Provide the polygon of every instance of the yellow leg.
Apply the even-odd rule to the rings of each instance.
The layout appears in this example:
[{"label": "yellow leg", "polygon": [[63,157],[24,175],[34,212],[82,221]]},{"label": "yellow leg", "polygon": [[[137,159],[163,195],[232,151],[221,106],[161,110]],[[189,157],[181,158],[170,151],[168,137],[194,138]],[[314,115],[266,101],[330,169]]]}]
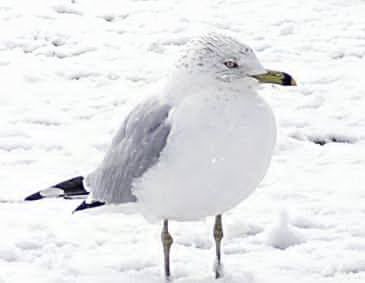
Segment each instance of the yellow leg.
[{"label": "yellow leg", "polygon": [[215,221],[213,233],[215,241],[216,247],[216,257],[215,274],[215,278],[217,279],[223,276],[222,266],[221,261],[221,242],[223,238],[223,236],[222,215],[217,215],[215,219]]},{"label": "yellow leg", "polygon": [[173,242],[173,238],[172,237],[168,231],[168,221],[166,218],[163,222],[163,227],[161,235],[162,245],[163,245],[164,259],[164,264],[165,276],[166,280],[170,280],[170,249]]}]

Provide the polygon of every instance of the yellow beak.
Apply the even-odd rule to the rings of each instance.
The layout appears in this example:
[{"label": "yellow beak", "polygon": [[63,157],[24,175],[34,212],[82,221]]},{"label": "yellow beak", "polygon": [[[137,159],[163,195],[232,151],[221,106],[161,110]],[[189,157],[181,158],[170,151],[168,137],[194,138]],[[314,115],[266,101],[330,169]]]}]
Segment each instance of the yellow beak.
[{"label": "yellow beak", "polygon": [[285,86],[295,86],[297,85],[296,81],[292,78],[292,76],[284,72],[271,70],[266,70],[267,72],[262,74],[254,75],[250,76],[256,79],[261,83],[265,83],[278,84]]}]

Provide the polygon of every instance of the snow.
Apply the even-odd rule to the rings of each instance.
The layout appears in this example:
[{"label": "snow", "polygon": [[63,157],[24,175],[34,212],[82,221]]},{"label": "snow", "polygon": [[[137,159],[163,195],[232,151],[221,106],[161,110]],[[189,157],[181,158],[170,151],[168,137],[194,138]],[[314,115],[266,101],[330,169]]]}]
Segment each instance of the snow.
[{"label": "snow", "polygon": [[[361,282],[365,280],[364,170],[365,162],[365,135],[363,66],[365,58],[365,2],[360,0],[298,1],[189,1],[125,1],[75,0],[29,1],[1,0],[0,5],[0,76],[1,80],[0,111],[0,282],[11,283],[28,281],[41,282],[163,282],[160,225],[150,224],[139,215],[107,212],[70,214],[80,200],[50,200],[28,203],[19,201],[25,196],[70,177],[87,173],[97,166],[120,123],[134,105],[158,89],[175,57],[191,36],[207,29],[230,33],[254,48],[260,61],[267,67],[286,71],[294,76],[299,85],[295,88],[264,87],[261,94],[273,108],[278,124],[278,142],[269,172],[254,194],[235,208],[223,215],[225,234],[223,241],[224,282]],[[213,219],[184,223],[171,222],[171,232],[175,239],[172,249],[172,274],[177,282],[220,282],[213,280],[212,267],[214,256],[212,237]],[[267,233],[275,224],[284,206],[288,212],[288,227],[298,232],[306,241],[280,250],[267,243]],[[319,139],[326,142],[323,146],[314,142]]]},{"label": "snow", "polygon": [[271,247],[282,249],[286,249],[292,246],[300,244],[304,242],[304,240],[300,234],[289,225],[289,219],[288,215],[286,211],[282,211],[279,218],[276,223],[273,224],[272,227],[269,227],[266,236],[267,237],[266,241]]}]

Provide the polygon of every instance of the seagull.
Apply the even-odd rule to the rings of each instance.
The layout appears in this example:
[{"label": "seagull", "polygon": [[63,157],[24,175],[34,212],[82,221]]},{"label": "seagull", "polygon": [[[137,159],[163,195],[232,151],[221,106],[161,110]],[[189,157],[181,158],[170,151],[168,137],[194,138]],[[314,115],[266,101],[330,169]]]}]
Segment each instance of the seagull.
[{"label": "seagull", "polygon": [[265,69],[258,60],[252,48],[229,36],[215,33],[210,33],[194,39],[189,42],[174,66],[160,95],[147,99],[135,107],[126,118],[117,132],[100,166],[86,177],[76,177],[31,195],[25,200],[34,200],[50,197],[59,197],[70,198],[84,196],[88,197],[74,210],[77,211],[110,204],[120,205],[133,203],[138,211],[148,219],[162,221],[161,239],[163,248],[164,272],[166,279],[170,279],[170,250],[174,240],[168,230],[169,221],[193,221],[215,215],[213,231],[216,255],[215,278],[223,277],[221,258],[221,244],[223,237],[222,214],[237,205],[254,191],[266,174],[271,160],[276,139],[276,128],[274,115],[270,107],[257,92],[259,84],[268,83],[286,86],[293,86],[297,83],[288,73]]}]

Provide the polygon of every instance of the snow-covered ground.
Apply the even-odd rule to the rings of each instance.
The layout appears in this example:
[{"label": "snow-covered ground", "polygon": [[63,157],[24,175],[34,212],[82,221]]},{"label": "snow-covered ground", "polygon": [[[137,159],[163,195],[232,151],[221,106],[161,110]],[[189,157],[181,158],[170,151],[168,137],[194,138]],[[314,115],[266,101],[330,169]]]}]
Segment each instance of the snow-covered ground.
[{"label": "snow-covered ground", "polygon": [[[162,275],[162,250],[160,242],[160,225],[147,223],[140,215],[123,215],[116,213],[69,213],[79,204],[79,200],[50,200],[26,203],[21,201],[26,195],[70,177],[87,173],[98,164],[118,126],[133,105],[158,89],[175,57],[191,36],[208,29],[230,34],[253,47],[265,67],[287,71],[300,83],[297,88],[264,87],[262,94],[272,106],[277,117],[279,138],[270,171],[257,191],[247,200],[223,216],[225,230],[224,251],[225,277],[219,281],[228,283],[295,282],[364,282],[365,278],[365,43],[365,1],[356,0],[302,1],[279,1],[205,0],[201,1],[71,0],[44,1],[0,0],[0,283],[35,282],[39,283],[100,282],[164,282]],[[214,283],[212,269],[214,254],[212,240],[212,218],[202,222],[170,224],[175,241],[172,250],[172,271],[176,282]]]}]

